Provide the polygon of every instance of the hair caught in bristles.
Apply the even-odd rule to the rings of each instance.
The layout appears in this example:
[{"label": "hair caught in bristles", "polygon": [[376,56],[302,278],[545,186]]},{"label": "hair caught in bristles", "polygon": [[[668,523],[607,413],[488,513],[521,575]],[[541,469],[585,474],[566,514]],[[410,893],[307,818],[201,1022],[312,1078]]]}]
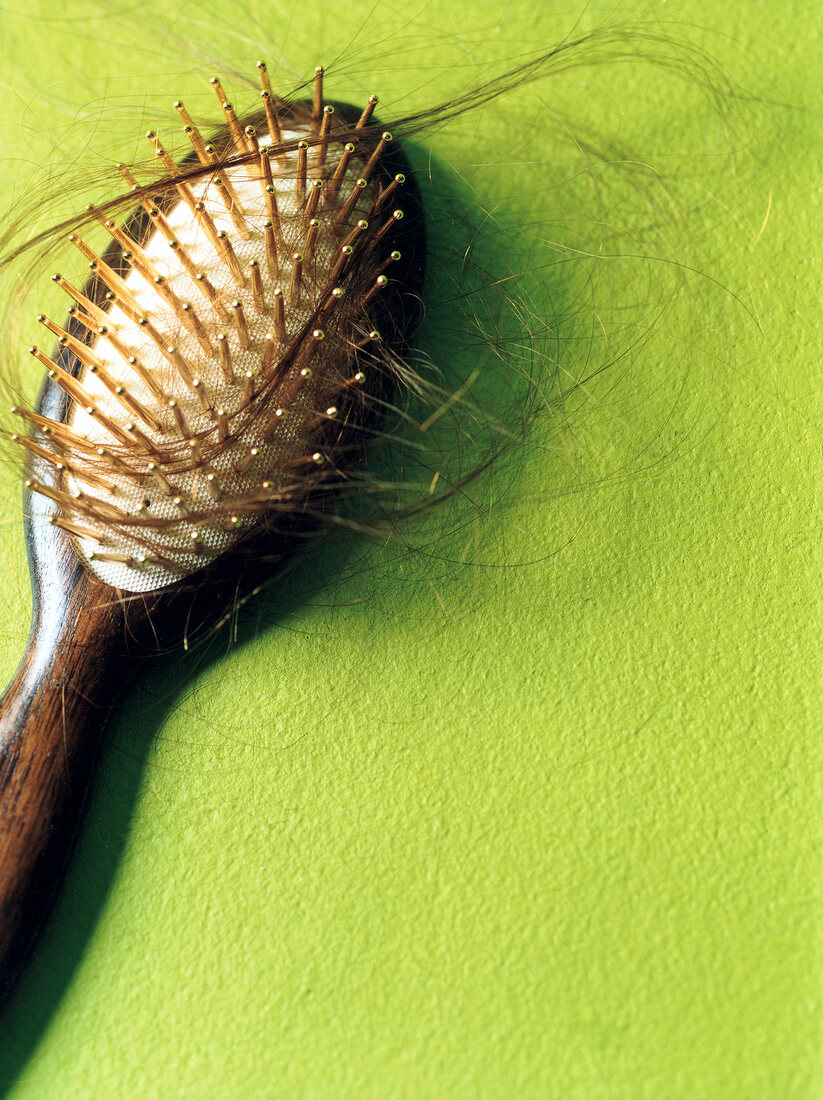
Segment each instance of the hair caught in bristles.
[{"label": "hair caught in bristles", "polygon": [[259,64],[264,108],[249,119],[238,118],[217,77],[211,79],[226,122],[206,141],[179,100],[175,103],[193,152],[176,163],[153,129],[146,134],[163,173],[141,185],[127,165],[117,165],[138,209],[119,225],[110,207],[87,207],[85,223],[103,225],[112,242],[98,254],[75,227],[68,238],[86,259],[91,276],[81,290],[58,273],[52,278],[73,301],[64,325],[41,314],[38,319],[58,343],[53,355],[31,346],[50,379],[37,411],[14,410],[28,422],[29,434],[13,436],[27,455],[29,490],[49,502],[49,521],[66,530],[79,557],[102,581],[127,592],[152,591],[194,573],[274,518],[300,520],[351,480],[401,373],[398,366],[418,316],[425,250],[419,194],[390,133],[366,129],[374,100],[363,110],[323,102],[322,69],[317,68],[313,96],[306,102],[286,103],[273,96],[265,64]]}]

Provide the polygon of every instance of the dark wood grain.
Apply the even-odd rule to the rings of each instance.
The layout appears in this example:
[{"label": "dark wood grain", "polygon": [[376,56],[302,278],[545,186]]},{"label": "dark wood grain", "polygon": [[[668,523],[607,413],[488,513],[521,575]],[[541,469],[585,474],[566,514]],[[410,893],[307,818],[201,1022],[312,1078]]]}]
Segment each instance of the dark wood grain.
[{"label": "dark wood grain", "polygon": [[63,538],[54,537],[51,548],[56,555],[38,564],[39,589],[28,647],[19,668],[0,702],[0,960],[0,987],[10,985],[23,964],[34,935],[50,905],[75,836],[89,788],[115,682],[115,666],[123,662],[123,611],[112,590],[84,571]]}]

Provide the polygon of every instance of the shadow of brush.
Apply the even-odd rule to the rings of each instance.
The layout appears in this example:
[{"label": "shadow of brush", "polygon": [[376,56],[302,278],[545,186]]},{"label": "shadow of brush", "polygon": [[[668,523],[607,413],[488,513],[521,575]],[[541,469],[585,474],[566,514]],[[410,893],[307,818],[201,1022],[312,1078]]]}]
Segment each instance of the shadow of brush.
[{"label": "shadow of brush", "polygon": [[[364,571],[381,577],[374,598],[389,589],[401,590],[404,608],[432,606],[433,582],[450,602],[466,595],[464,567],[471,571],[478,548],[476,529],[488,510],[490,494],[482,487],[491,469],[498,484],[516,481],[521,446],[530,421],[553,389],[546,331],[523,333],[524,306],[509,289],[514,260],[509,246],[486,215],[471,216],[476,199],[453,173],[421,149],[411,146],[409,156],[425,181],[431,264],[425,298],[431,304],[416,342],[415,363],[436,365],[438,378],[426,392],[412,395],[406,406],[389,413],[386,435],[404,435],[411,446],[378,446],[369,465],[370,481],[343,511],[344,526],[307,552],[279,566],[269,585],[246,604],[221,615],[222,627],[205,629],[189,653],[136,656],[125,700],[120,701],[108,732],[87,812],[58,900],[2,1021],[0,1081],[7,1095],[20,1078],[81,969],[127,856],[135,814],[145,793],[156,736],[172,713],[188,706],[199,677],[218,667],[228,651],[236,657],[266,629],[285,629],[302,608],[319,601],[335,606],[334,590]],[[401,552],[363,550],[362,531],[396,535]],[[555,317],[562,317],[562,267],[550,291]],[[422,551],[426,565],[411,584],[404,563]],[[480,598],[492,598],[493,580],[482,584]],[[562,344],[562,332],[549,335],[552,343]],[[402,519],[410,512],[418,515],[410,524]],[[469,579],[475,599],[478,579]]]}]

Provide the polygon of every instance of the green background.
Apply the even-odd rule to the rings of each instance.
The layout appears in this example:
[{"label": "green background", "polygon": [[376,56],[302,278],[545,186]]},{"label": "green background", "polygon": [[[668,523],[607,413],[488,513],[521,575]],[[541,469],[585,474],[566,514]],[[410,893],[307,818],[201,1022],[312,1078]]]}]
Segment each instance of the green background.
[{"label": "green background", "polygon": [[[375,90],[389,119],[470,87],[568,35],[611,24],[667,35],[710,52],[730,82],[718,104],[704,90],[695,54],[684,76],[646,61],[591,65],[554,75],[418,140],[411,153],[424,176],[432,152],[432,204],[485,213],[484,262],[505,284],[568,398],[561,404],[544,378],[541,407],[525,447],[457,504],[403,530],[407,542],[313,553],[206,653],[146,668],[113,723],[82,836],[53,920],[0,1029],[0,1082],[13,1100],[88,1098],[543,1098],[547,1100],[802,1100],[823,1095],[823,755],[821,749],[820,386],[823,159],[819,4],[786,2],[564,4],[513,0],[497,7],[379,3],[69,3],[13,0],[0,9],[3,195],[5,207],[140,149],[147,124],[170,130],[175,96],[209,109],[214,58],[249,73],[262,54],[288,87],[326,63],[329,96],[359,101]],[[25,642],[29,601],[16,471],[1,470],[0,671],[10,677]],[[461,372],[494,361],[435,299],[459,268],[436,258],[423,349]],[[439,253],[460,252],[463,229],[441,211],[434,230]],[[14,338],[22,370],[34,302]],[[479,399],[498,400],[507,383],[480,384]],[[5,294],[26,276],[21,262],[5,273]],[[38,306],[56,303],[46,276]]]}]

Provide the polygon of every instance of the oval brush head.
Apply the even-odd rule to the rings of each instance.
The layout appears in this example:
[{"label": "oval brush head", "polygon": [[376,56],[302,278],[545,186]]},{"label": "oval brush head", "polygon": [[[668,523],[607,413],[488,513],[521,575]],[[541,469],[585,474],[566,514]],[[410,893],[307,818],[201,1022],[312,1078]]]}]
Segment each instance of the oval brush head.
[{"label": "oval brush head", "polygon": [[98,216],[113,240],[101,257],[77,233],[69,237],[86,258],[93,275],[81,291],[60,275],[52,276],[74,301],[63,328],[42,315],[39,320],[59,341],[53,356],[31,347],[64,397],[57,417],[17,410],[34,428],[32,436],[16,437],[34,458],[28,488],[52,502],[50,521],[65,530],[80,561],[103,582],[128,593],[148,592],[169,586],[204,567],[274,515],[304,512],[311,497],[342,483],[356,461],[377,403],[388,398],[394,361],[416,320],[422,248],[418,195],[389,132],[374,132],[372,98],[364,111],[323,103],[320,72],[313,101],[280,108],[273,100],[262,65],[265,110],[241,125],[218,80],[212,80],[227,121],[223,131],[207,145],[180,102],[176,104],[194,149],[193,162],[177,165],[151,130],[147,136],[165,173],[153,186],[139,186],[127,167],[118,167],[140,202],[140,212],[121,228],[102,211]]},{"label": "oval brush head", "polygon": [[[240,122],[217,80],[212,80],[226,122],[210,142],[204,140],[181,103],[176,104],[194,152],[176,164],[152,131],[148,136],[163,174],[143,186],[122,166],[137,207],[121,227],[112,217],[117,203],[89,212],[69,239],[85,256],[92,274],[81,290],[60,275],[53,276],[73,301],[63,326],[40,314],[41,324],[58,339],[53,355],[31,348],[48,372],[34,409],[14,408],[30,430],[14,438],[27,453],[26,529],[35,606],[27,651],[0,705],[0,991],[11,988],[50,904],[78,824],[107,712],[133,665],[135,650],[173,645],[231,612],[351,484],[398,381],[404,376],[402,353],[419,314],[425,250],[419,196],[404,157],[373,119],[374,97],[362,112],[341,104],[323,106],[320,70],[311,103],[276,101],[262,65],[264,109]],[[104,225],[112,241],[99,255],[84,240],[85,225]]]}]

